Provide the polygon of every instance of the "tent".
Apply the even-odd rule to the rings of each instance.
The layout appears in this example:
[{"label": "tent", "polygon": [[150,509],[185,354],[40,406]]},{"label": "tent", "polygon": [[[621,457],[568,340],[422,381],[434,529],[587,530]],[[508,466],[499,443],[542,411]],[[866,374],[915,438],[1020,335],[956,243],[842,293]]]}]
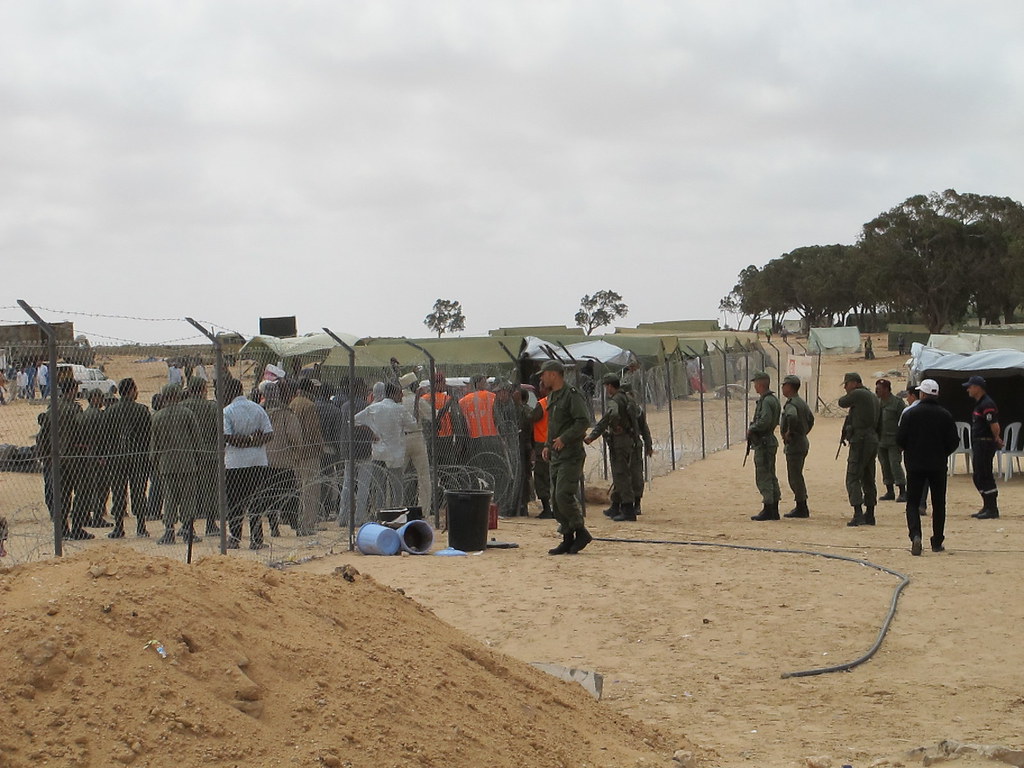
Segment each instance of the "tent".
[{"label": "tent", "polygon": [[[279,361],[298,359],[300,364],[322,361],[331,349],[338,347],[338,343],[326,333],[312,333],[300,337],[290,338],[281,338],[264,335],[258,335],[249,340],[239,351],[238,356],[243,359],[251,359],[261,363],[275,363]],[[356,343],[357,337],[347,334],[337,334],[342,340],[351,345]]]},{"label": "tent", "polygon": [[831,328],[814,328],[810,329],[807,347],[810,352],[825,355],[856,354],[861,348],[860,330],[856,327],[833,327]]},{"label": "tent", "polygon": [[972,375],[982,375],[987,381],[986,390],[1000,409],[1000,421],[1003,426],[1016,421],[1024,421],[1024,352],[1011,349],[985,350],[969,353],[955,353],[915,344],[912,348],[911,379],[918,383],[927,377],[938,381],[940,389],[939,401],[959,421],[970,421],[973,402],[962,385]]},{"label": "tent", "polygon": [[569,357],[576,360],[593,360],[609,367],[627,368],[637,362],[636,356],[628,350],[599,339],[567,344],[564,350],[557,344],[552,344],[539,338],[531,336],[526,338],[526,344],[522,357],[535,361],[543,361],[550,358],[549,348],[556,357],[564,361]]}]

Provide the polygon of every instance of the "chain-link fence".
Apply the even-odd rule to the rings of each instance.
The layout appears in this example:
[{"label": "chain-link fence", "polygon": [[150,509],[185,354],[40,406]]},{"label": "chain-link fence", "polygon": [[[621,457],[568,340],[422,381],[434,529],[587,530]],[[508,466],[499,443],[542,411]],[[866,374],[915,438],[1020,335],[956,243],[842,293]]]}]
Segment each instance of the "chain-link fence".
[{"label": "chain-link fence", "polygon": [[[246,354],[207,324],[167,320],[169,343],[131,343],[128,332],[119,333],[120,344],[89,349],[94,365],[82,364],[82,342],[9,345],[2,353],[4,407],[0,411],[0,478],[10,557],[21,563],[80,547],[93,538],[108,537],[130,546],[185,559],[229,550],[268,562],[293,561],[352,546],[356,528],[387,510],[413,508],[439,526],[445,526],[445,491],[488,489],[502,516],[536,511],[533,477],[538,454],[535,430],[538,396],[530,368],[506,349],[505,359],[438,361],[417,344],[341,346],[280,359],[267,351]],[[749,381],[754,370],[769,369],[776,389],[781,375],[793,371],[813,380],[814,361],[797,353],[753,346],[684,357],[678,354],[661,363],[620,372],[643,410],[653,449],[644,469],[648,481],[743,440],[754,404]],[[607,406],[598,371],[585,376],[570,363],[566,379],[586,393],[595,421]],[[611,472],[601,440],[587,447],[586,485],[607,488]],[[815,390],[810,380],[802,395],[814,406]],[[58,360],[54,376],[50,356]]]}]

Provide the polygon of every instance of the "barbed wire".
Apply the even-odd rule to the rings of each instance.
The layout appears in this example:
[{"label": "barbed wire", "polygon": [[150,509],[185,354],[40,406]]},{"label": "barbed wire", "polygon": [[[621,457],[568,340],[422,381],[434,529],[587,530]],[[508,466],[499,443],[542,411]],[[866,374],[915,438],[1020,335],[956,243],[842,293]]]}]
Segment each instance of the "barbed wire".
[{"label": "barbed wire", "polygon": [[[155,323],[160,322],[187,322],[184,317],[149,317],[91,312],[61,309],[39,306],[35,309],[59,315],[68,315],[103,319],[126,320]],[[153,345],[158,344],[167,344],[190,340],[198,337],[192,336],[172,340],[157,342],[138,342],[133,340],[107,336],[82,330],[80,333],[104,338],[132,343]],[[198,322],[216,331],[221,331],[233,333],[245,338],[244,334],[233,328],[208,320],[200,318]],[[21,318],[17,320],[2,319],[2,322],[20,323],[31,324]],[[20,306],[0,306],[0,311],[9,310],[19,310]]]}]

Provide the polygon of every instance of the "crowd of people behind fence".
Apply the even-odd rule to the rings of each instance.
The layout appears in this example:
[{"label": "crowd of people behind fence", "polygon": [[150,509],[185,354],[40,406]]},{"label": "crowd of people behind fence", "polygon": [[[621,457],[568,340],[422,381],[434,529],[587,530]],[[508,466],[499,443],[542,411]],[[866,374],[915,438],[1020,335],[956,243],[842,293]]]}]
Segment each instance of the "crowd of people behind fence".
[{"label": "crowd of people behind fence", "polygon": [[[545,448],[548,392],[538,375],[531,387],[482,375],[448,380],[438,371],[432,384],[394,366],[372,384],[361,378],[332,384],[318,381],[315,370],[287,372],[275,366],[246,394],[240,380],[225,377],[222,415],[206,377],[170,364],[167,383],[147,405],[138,402],[139,388],[131,377],[119,381],[116,394],[91,390],[84,393],[85,408],[79,402],[79,384],[70,377],[58,381],[59,397],[55,423],[49,408],[39,414],[35,453],[42,464],[45,501],[52,518],[59,515],[64,539],[94,539],[91,529],[106,528],[108,538],[124,538],[130,509],[137,537],[150,537],[148,522],[163,524],[157,543],[198,542],[202,536],[221,536],[218,488],[220,422],[223,414],[225,492],[228,548],[239,548],[247,520],[250,549],[265,548],[264,521],[275,538],[288,525],[297,537],[312,536],[332,525],[361,525],[381,509],[416,507],[425,512],[442,503],[444,489],[489,488],[503,516],[527,515],[530,500],[540,499],[541,517],[554,518]],[[616,514],[625,503],[629,519],[635,519],[643,486],[643,472],[622,475],[617,457],[634,449],[612,451],[613,472],[629,486],[609,511]],[[60,434],[60,505],[55,504],[50,429],[54,422]],[[622,408],[629,415],[628,439],[650,450],[650,437],[642,444],[636,422],[639,407]],[[606,438],[624,444],[623,427],[615,423]]]}]

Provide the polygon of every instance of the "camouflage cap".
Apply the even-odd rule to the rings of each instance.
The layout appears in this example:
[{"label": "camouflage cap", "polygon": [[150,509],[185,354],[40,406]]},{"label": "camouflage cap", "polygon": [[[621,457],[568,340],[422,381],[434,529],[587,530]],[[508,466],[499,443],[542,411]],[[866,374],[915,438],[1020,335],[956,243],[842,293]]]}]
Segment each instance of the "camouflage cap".
[{"label": "camouflage cap", "polygon": [[603,375],[602,379],[602,383],[606,385],[611,385],[617,388],[621,385],[620,377],[618,374],[609,372]]},{"label": "camouflage cap", "polygon": [[858,383],[862,383],[862,379],[859,373],[855,372],[847,372],[844,376],[843,383],[845,384],[852,381]]},{"label": "camouflage cap", "polygon": [[180,399],[182,395],[182,387],[178,384],[166,384],[161,391],[161,396],[166,399],[171,398]]},{"label": "camouflage cap", "polygon": [[552,371],[564,374],[564,366],[560,361],[553,359],[548,359],[540,367],[541,372]]},{"label": "camouflage cap", "polygon": [[798,376],[790,374],[792,375],[788,375],[783,379],[782,384],[786,384],[791,385],[798,387],[801,385],[801,380]]},{"label": "camouflage cap", "polygon": [[770,379],[770,375],[766,372],[762,370],[754,372],[751,377],[750,381],[755,381],[765,379]]}]

